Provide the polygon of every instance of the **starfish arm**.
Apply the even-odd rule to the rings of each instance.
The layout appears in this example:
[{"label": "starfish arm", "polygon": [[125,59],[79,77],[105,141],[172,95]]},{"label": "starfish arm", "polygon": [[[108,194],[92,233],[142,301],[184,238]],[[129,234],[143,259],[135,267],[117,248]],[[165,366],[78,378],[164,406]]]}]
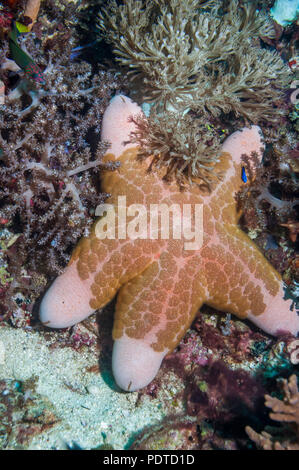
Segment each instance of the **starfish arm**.
[{"label": "starfish arm", "polygon": [[291,299],[285,299],[282,278],[266,259],[249,237],[236,226],[229,225],[218,230],[219,239],[217,243],[211,243],[202,249],[202,254],[207,285],[209,290],[209,297],[206,303],[220,310],[232,313],[241,318],[247,318],[269,334],[276,335],[289,333],[296,335],[299,330],[299,317],[294,308],[292,311],[292,303]]},{"label": "starfish arm", "polygon": [[179,258],[175,259],[169,252],[163,252],[159,260],[150,265],[141,275],[133,279],[120,289],[117,302],[113,334],[114,342],[113,357],[113,372],[117,383],[122,389],[132,391],[143,387],[149,383],[155,376],[165,355],[175,348],[192,322],[199,308],[205,300],[204,291],[200,282],[200,275],[196,273],[197,269],[197,260],[189,260],[187,265]]},{"label": "starfish arm", "polygon": [[95,311],[108,303],[115,295],[119,287],[143,271],[154,260],[155,252],[159,249],[158,244],[150,240],[136,240],[98,239],[94,227],[91,235],[82,239],[77,246],[72,256],[71,260],[64,273],[56,279],[42,300],[40,311],[41,321],[46,325],[53,328],[62,328],[70,326],[83,320]]}]

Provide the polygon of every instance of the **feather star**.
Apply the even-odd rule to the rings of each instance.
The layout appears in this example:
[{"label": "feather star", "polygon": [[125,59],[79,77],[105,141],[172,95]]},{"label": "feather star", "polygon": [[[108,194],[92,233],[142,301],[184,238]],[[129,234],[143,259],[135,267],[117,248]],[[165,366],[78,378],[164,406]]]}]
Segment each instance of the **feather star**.
[{"label": "feather star", "polygon": [[[148,172],[149,161],[137,159],[138,147],[129,143],[131,133],[135,128],[135,124],[129,117],[141,113],[141,109],[127,97],[118,94],[111,102],[104,114],[102,128],[102,139],[112,143],[108,153],[103,157],[105,161],[118,160],[121,166],[115,171],[105,171],[102,177],[102,189],[111,195],[108,201],[114,209],[98,220],[93,227],[90,235],[79,242],[65,271],[56,279],[43,298],[40,309],[40,319],[46,325],[53,328],[65,328],[81,321],[106,304],[118,293],[113,331],[114,341],[112,367],[116,382],[124,390],[133,391],[146,386],[155,376],[165,355],[177,346],[204,303],[222,311],[230,312],[243,319],[247,318],[271,335],[290,334],[296,335],[299,330],[299,318],[290,299],[285,299],[283,283],[280,276],[245,233],[239,228],[235,194],[244,183],[241,178],[242,170],[241,154],[255,152],[262,158],[263,147],[260,129],[256,126],[238,131],[227,138],[223,145],[217,168],[224,176],[210,195],[204,195],[198,186],[194,185],[188,190],[180,191],[176,183],[165,183],[158,171]],[[174,236],[175,229],[168,240],[162,237],[160,228],[155,232],[156,225],[146,219],[140,208],[158,204],[179,207],[186,218],[183,207],[202,207],[202,243],[190,250],[190,230],[180,238]],[[115,214],[118,236],[113,237],[112,218]],[[190,229],[195,229],[195,214]],[[104,233],[104,225],[107,229],[105,238],[98,233]],[[126,207],[118,202],[123,201],[126,195]],[[123,217],[127,208],[127,223]],[[99,223],[103,232],[98,230]]]}]

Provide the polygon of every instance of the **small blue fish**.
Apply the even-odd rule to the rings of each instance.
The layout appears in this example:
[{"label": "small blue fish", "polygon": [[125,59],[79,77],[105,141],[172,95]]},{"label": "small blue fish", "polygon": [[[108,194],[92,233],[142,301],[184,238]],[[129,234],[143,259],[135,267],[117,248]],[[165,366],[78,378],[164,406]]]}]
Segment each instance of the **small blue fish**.
[{"label": "small blue fish", "polygon": [[80,56],[83,51],[84,50],[88,48],[94,46],[92,45],[96,44],[96,41],[93,41],[93,42],[83,46],[80,46],[76,47],[71,50],[70,60],[73,60],[79,56]]},{"label": "small blue fish", "polygon": [[247,181],[247,177],[245,169],[245,167],[242,167],[242,173],[241,178],[242,176],[242,180],[245,184]]}]

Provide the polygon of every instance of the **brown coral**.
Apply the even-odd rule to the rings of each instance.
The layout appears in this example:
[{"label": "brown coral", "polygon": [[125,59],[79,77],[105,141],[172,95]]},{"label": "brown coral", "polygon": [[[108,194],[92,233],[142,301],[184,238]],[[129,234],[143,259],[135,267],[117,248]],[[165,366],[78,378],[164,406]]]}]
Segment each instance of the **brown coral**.
[{"label": "brown coral", "polygon": [[[269,414],[270,418],[281,423],[287,423],[287,428],[283,430],[284,432],[280,442],[268,432],[264,431],[260,434],[254,431],[251,427],[247,426],[246,431],[248,435],[256,444],[260,448],[267,450],[299,450],[299,393],[296,375],[292,375],[288,380],[282,379],[282,388],[284,396],[283,400],[267,395],[265,395],[265,405],[271,409],[272,413]],[[277,428],[273,430],[277,432]]]},{"label": "brown coral", "polygon": [[136,130],[131,136],[131,142],[136,143],[140,145],[139,157],[143,158],[152,157],[150,168],[155,167],[159,168],[166,167],[165,179],[170,180],[175,176],[179,184],[183,186],[187,183],[191,183],[196,181],[201,188],[210,190],[219,179],[221,175],[214,170],[215,163],[219,161],[221,140],[214,127],[207,123],[203,125],[200,119],[195,119],[188,115],[182,117],[178,116],[174,113],[169,113],[165,116],[153,112],[149,118],[138,116],[133,119],[136,124]]},{"label": "brown coral", "polygon": [[114,74],[100,70],[96,65],[72,57],[72,49],[80,39],[78,31],[73,26],[78,19],[78,2],[74,3],[63,0],[55,5],[53,0],[43,0],[38,21],[34,25],[31,33],[20,38],[20,46],[27,51],[42,70],[45,78],[43,85],[27,79],[14,62],[8,59],[9,51],[5,40],[0,49],[0,76],[6,87],[5,103],[0,110],[0,242],[3,237],[11,245],[2,247],[0,264],[5,271],[5,278],[0,286],[0,320],[9,319],[14,326],[27,326],[32,315],[33,302],[40,294],[50,276],[57,274],[67,263],[74,243],[88,230],[94,219],[94,210],[107,196],[100,191],[98,175],[102,166],[101,159],[108,145],[99,143],[102,116],[111,96],[118,89],[119,83]]},{"label": "brown coral", "polygon": [[204,2],[199,0],[142,1],[126,0],[120,6],[113,0],[100,14],[99,27],[106,40],[112,43],[116,60],[129,69],[133,79],[142,79],[143,92],[148,100],[158,102],[168,109],[174,109],[180,112],[192,109],[198,113],[210,113],[215,116],[232,111],[237,115],[256,122],[262,117],[274,119],[277,112],[273,107],[273,103],[280,95],[279,89],[288,79],[288,71],[278,54],[261,49],[253,40],[261,36],[270,36],[274,34],[272,27],[262,13],[257,13],[254,2],[241,5],[235,0],[231,0],[226,8],[223,1]]},{"label": "brown coral", "polygon": [[[220,138],[215,134],[211,137],[210,124],[215,124],[215,130],[221,135],[224,116],[238,119],[237,127],[245,122],[262,123],[268,121],[277,122],[284,112],[277,104],[282,97],[282,91],[290,81],[290,71],[277,53],[261,47],[260,37],[275,37],[275,30],[265,12],[257,11],[256,2],[187,0],[156,0],[146,1],[125,0],[121,3],[111,0],[99,13],[99,27],[102,37],[111,44],[117,61],[127,70],[131,83],[132,92],[151,104],[151,113],[146,130],[144,123],[139,122],[139,133],[134,140],[143,147],[143,155],[154,154],[154,163],[167,168],[167,179],[174,174],[181,185],[183,179],[191,183],[191,177],[200,177],[210,188],[217,177],[212,171],[217,160],[217,148]],[[201,122],[195,137],[193,128]],[[194,145],[201,141],[194,151]],[[207,166],[207,153],[210,161]]]}]

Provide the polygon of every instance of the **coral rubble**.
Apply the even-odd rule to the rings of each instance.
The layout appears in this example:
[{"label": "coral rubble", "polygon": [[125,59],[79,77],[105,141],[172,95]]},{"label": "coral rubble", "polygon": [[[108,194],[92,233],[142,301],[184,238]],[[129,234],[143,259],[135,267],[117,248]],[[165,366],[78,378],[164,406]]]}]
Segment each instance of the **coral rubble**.
[{"label": "coral rubble", "polygon": [[133,77],[140,76],[142,80],[143,91],[148,99],[154,99],[181,111],[191,109],[197,112],[210,111],[212,115],[218,115],[222,111],[227,113],[232,110],[238,115],[242,115],[251,120],[275,114],[272,104],[280,94],[278,90],[271,86],[271,81],[278,86],[283,84],[287,77],[284,64],[275,53],[262,50],[258,45],[251,43],[252,39],[271,34],[271,26],[262,14],[255,12],[255,4],[246,4],[240,7],[237,1],[230,1],[224,15],[219,13],[219,8],[225,6],[220,2],[189,0],[181,1],[175,0],[159,2],[155,1],[147,2],[127,0],[120,6],[112,0],[100,15],[99,25],[105,36],[112,44],[116,59],[124,66],[128,67]]}]

